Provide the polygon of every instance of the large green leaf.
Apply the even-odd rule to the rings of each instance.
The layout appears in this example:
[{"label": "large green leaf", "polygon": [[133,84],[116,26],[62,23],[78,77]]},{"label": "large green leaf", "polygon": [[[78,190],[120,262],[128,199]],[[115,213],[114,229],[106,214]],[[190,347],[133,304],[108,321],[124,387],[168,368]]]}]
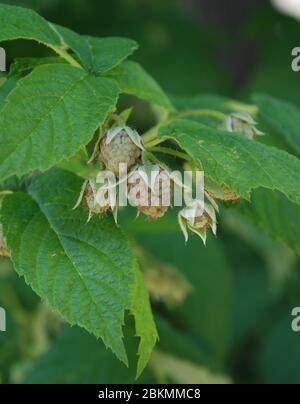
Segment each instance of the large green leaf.
[{"label": "large green leaf", "polygon": [[289,201],[279,193],[263,190],[257,190],[252,194],[251,203],[245,202],[239,205],[239,210],[253,223],[268,234],[272,238],[281,241],[300,254],[300,207],[297,205]]},{"label": "large green leaf", "polygon": [[299,131],[300,123],[300,110],[294,105],[285,101],[276,99],[267,95],[259,94],[255,94],[253,97],[255,103],[259,109],[259,114],[262,120],[274,130],[276,134],[280,136],[300,155],[300,135]]},{"label": "large green leaf", "polygon": [[159,137],[175,140],[186,152],[202,165],[205,175],[220,185],[224,185],[244,198],[249,200],[252,190],[259,188],[265,188],[282,192],[293,202],[300,203],[300,160],[284,151],[253,141],[244,138],[240,135],[210,128],[199,123],[189,120],[176,120],[160,130]]},{"label": "large green leaf", "polygon": [[124,93],[130,94],[135,96],[150,103],[160,106],[167,109],[173,109],[172,105],[168,98],[160,87],[156,82],[138,63],[130,61],[126,61],[114,69],[108,72],[107,75],[116,79],[119,84],[121,91]]},{"label": "large green leaf", "polygon": [[34,40],[43,44],[51,48],[60,55],[68,60],[68,55],[67,50],[69,49],[75,53],[85,68],[92,70],[97,73],[107,70],[114,67],[132,53],[137,47],[136,42],[125,38],[103,38],[99,39],[90,37],[84,37],[69,29],[55,24],[51,24],[32,10],[25,8],[0,4],[0,42],[9,40],[20,39],[25,39]]},{"label": "large green leaf", "polygon": [[[82,181],[73,174],[63,170],[52,170],[35,177],[28,189],[28,194],[20,192],[7,196],[4,200],[2,211],[2,218],[5,236],[12,253],[12,259],[18,273],[24,276],[27,283],[71,324],[78,324],[104,341],[105,345],[110,348],[123,362],[127,363],[122,330],[125,310],[130,310],[135,317],[136,313],[135,289],[137,283],[141,287],[137,274],[136,262],[130,250],[126,239],[110,218],[95,218],[87,224],[87,212],[82,208],[72,210],[81,188]],[[141,338],[140,359],[139,369],[145,365],[145,357],[148,358],[149,350],[148,340],[154,341],[149,333],[156,335],[156,331],[150,328],[146,321],[151,315],[145,311],[145,332],[140,333],[137,325],[137,331]],[[147,294],[140,294],[139,305],[149,310]],[[136,317],[139,323],[141,313]]]},{"label": "large green leaf", "polygon": [[114,108],[117,101],[118,91],[116,83],[109,79],[90,75],[83,70],[66,64],[52,64],[38,67],[28,76],[18,81],[17,85],[7,98],[0,115],[0,180],[15,174],[20,176],[33,169],[46,169],[65,158],[72,156],[83,145],[87,144],[93,136],[97,128],[105,119],[108,113]]}]

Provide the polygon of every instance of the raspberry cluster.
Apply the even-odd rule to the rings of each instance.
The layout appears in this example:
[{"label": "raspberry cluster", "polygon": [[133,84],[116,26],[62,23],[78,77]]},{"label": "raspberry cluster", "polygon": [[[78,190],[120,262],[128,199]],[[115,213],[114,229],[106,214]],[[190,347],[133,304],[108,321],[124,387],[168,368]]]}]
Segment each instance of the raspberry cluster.
[{"label": "raspberry cluster", "polygon": [[[105,170],[99,172],[97,179],[92,178],[84,182],[76,207],[83,202],[89,212],[88,221],[95,215],[102,215],[111,210],[114,215],[115,221],[117,221],[118,203],[120,203],[118,192],[121,192],[118,186],[126,180],[126,191],[125,200],[137,209],[138,215],[142,214],[152,221],[163,217],[171,205],[171,198],[174,184],[176,180],[162,164],[154,164],[146,156],[142,139],[138,133],[127,126],[109,129],[97,142],[91,159],[104,165]],[[218,208],[213,195],[206,191],[207,204],[194,199],[179,211],[178,218],[179,224],[187,240],[189,231],[199,235],[205,244],[207,231],[210,228],[215,235],[217,226],[216,215]],[[114,180],[105,179],[100,180],[100,175],[105,173],[113,176]],[[186,187],[180,183],[181,188]],[[152,156],[153,161],[157,160]],[[113,190],[113,197],[110,196]]]}]

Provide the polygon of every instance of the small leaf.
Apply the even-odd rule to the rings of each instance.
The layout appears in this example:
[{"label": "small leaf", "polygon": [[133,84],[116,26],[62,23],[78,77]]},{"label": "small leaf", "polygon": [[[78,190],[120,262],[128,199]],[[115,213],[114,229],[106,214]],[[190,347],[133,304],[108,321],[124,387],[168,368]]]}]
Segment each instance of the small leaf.
[{"label": "small leaf", "polygon": [[174,140],[193,158],[202,166],[206,176],[219,185],[223,185],[242,197],[249,200],[252,190],[259,188],[264,188],[280,191],[293,202],[300,204],[300,160],[284,151],[244,138],[240,135],[213,129],[191,120],[176,120],[160,130],[159,137]]},{"label": "small leaf", "polygon": [[115,67],[122,62],[138,48],[137,43],[133,40],[125,38],[112,37],[104,38],[85,37],[89,45],[92,57],[92,69],[97,73],[102,73],[111,69]]},{"label": "small leaf", "polygon": [[[19,192],[5,197],[2,210],[3,229],[8,245],[12,252],[12,258],[16,271],[25,278],[27,283],[71,324],[79,325],[103,340],[106,346],[111,348],[120,360],[127,364],[127,358],[124,346],[122,329],[125,311],[130,310],[136,318],[138,333],[141,337],[140,355],[142,359],[138,369],[145,365],[155,330],[149,307],[148,297],[138,279],[136,262],[130,250],[126,239],[120,230],[114,224],[112,218],[104,217],[96,217],[86,224],[87,212],[82,208],[72,210],[80,191],[82,180],[73,174],[63,170],[55,169],[34,177],[27,193]],[[140,330],[142,314],[144,328]],[[135,289],[141,288],[138,295]]]},{"label": "small leaf", "polygon": [[254,101],[259,109],[259,114],[263,122],[270,126],[271,129],[275,131],[275,133],[284,139],[295,151],[300,156],[300,136],[299,132],[300,122],[300,109],[294,105],[285,101],[279,100],[263,94],[255,94],[253,97]]},{"label": "small leaf", "polygon": [[114,109],[118,95],[118,89],[115,82],[106,78],[93,76],[82,70],[66,64],[52,64],[38,67],[29,75],[19,81],[13,91],[9,95],[0,115],[0,180],[15,174],[20,176],[34,169],[40,169],[44,170],[64,159],[74,155],[81,146],[87,144],[93,136],[96,130],[104,121],[108,113]]},{"label": "small leaf", "polygon": [[105,74],[109,77],[113,77],[119,84],[121,92],[133,95],[143,100],[170,110],[173,109],[171,102],[157,83],[138,63],[130,61],[126,61],[116,68]]}]

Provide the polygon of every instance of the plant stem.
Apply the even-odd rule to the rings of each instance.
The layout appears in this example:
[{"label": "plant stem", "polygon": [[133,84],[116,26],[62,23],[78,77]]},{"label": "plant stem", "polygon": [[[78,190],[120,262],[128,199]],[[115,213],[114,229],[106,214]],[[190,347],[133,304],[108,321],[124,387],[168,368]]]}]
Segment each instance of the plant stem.
[{"label": "plant stem", "polygon": [[237,112],[245,112],[255,116],[257,114],[258,110],[257,106],[253,105],[245,104],[233,101],[227,104],[227,106],[228,106]]},{"label": "plant stem", "polygon": [[152,147],[148,149],[150,152],[154,152],[161,153],[171,155],[187,161],[192,161],[192,157],[191,159],[187,154],[167,147]]},{"label": "plant stem", "polygon": [[192,110],[187,110],[180,112],[175,115],[175,118],[183,118],[191,116],[209,116],[217,119],[223,121],[225,118],[226,120],[226,114],[222,113],[223,112],[207,109],[193,109],[195,110],[190,109]]},{"label": "plant stem", "polygon": [[161,125],[162,124],[159,124],[153,127],[143,135],[143,141],[146,146],[147,143],[151,143],[153,140],[157,139],[157,136],[158,130]]},{"label": "plant stem", "polygon": [[59,47],[51,46],[51,47],[55,52],[69,63],[74,66],[79,68],[83,69],[83,67],[65,50]]},{"label": "plant stem", "polygon": [[146,144],[145,145],[146,149],[149,149],[158,145],[166,141],[166,139],[164,138],[160,138],[156,139]]}]

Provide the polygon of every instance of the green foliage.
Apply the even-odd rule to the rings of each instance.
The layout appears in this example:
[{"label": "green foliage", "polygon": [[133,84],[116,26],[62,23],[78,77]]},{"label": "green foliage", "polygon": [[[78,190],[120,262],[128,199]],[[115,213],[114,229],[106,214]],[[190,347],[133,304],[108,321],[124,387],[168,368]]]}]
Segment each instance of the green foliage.
[{"label": "green foliage", "polygon": [[[1,163],[0,178],[3,179],[15,174],[20,176],[34,169],[47,169],[63,159],[72,156],[83,145],[89,142],[98,126],[103,123],[107,115],[114,107],[117,101],[118,89],[114,82],[105,78],[92,76],[83,70],[64,64],[52,64],[38,67],[28,76],[20,80],[15,88],[10,94],[2,110],[0,118],[0,127],[6,131],[1,133],[0,143],[1,147],[0,157]],[[18,131],[14,130],[18,122]]]},{"label": "green foliage", "polygon": [[275,135],[281,136],[294,151],[299,155],[300,153],[300,139],[299,135],[300,115],[300,110],[293,104],[273,98],[269,96],[260,94],[257,94],[252,97],[258,107],[261,118],[271,129]]},{"label": "green foliage", "polygon": [[[28,189],[28,194],[19,192],[5,198],[2,210],[2,216],[8,245],[12,252],[12,259],[17,271],[35,291],[72,324],[78,324],[103,340],[123,362],[128,363],[123,342],[122,328],[125,310],[131,310],[133,315],[137,315],[137,331],[141,338],[141,355],[146,355],[146,359],[142,356],[139,371],[143,367],[155,340],[155,327],[150,312],[148,316],[148,333],[142,333],[140,325],[141,317],[139,309],[144,308],[143,313],[147,312],[147,293],[136,294],[135,282],[140,282],[135,271],[136,264],[123,235],[113,224],[111,220],[105,219],[86,224],[86,214],[84,210],[76,211],[72,210],[81,187],[81,180],[71,173],[54,170],[34,178]],[[154,338],[149,338],[152,332]]]},{"label": "green foliage", "polygon": [[[0,260],[0,305],[11,307],[14,315],[8,317],[8,340],[1,334],[0,371],[1,381],[33,383],[107,383],[132,383],[140,376],[139,382],[181,382],[183,369],[198,380],[220,380],[216,374],[234,373],[236,364],[247,360],[247,343],[259,344],[258,377],[264,382],[287,380],[286,373],[274,369],[276,361],[284,363],[285,355],[290,359],[296,339],[289,332],[289,320],[274,322],[274,335],[266,338],[261,322],[275,300],[280,307],[281,293],[286,293],[294,305],[294,299],[283,285],[299,266],[299,247],[300,162],[299,111],[296,106],[265,95],[256,94],[251,105],[218,95],[202,94],[191,97],[167,96],[160,86],[139,63],[127,59],[138,47],[136,41],[120,37],[100,38],[84,35],[48,21],[32,10],[0,4],[0,42],[24,39],[43,44],[44,57],[16,58],[9,71],[0,77],[0,246],[11,259]],[[166,215],[162,221],[133,221],[128,209],[121,213],[121,226],[115,223],[111,213],[96,215],[89,221],[86,207],[73,208],[79,196],[90,209],[86,188],[81,192],[84,179],[94,179],[96,174],[108,165],[101,158],[101,135],[118,126],[123,128],[125,124],[146,132],[141,137],[127,127],[127,143],[133,141],[137,164],[156,163],[162,166],[204,171],[207,194],[220,208],[218,241],[209,237],[205,248],[195,236],[185,245],[174,214]],[[165,270],[167,281],[159,278],[164,293],[176,292],[180,287],[169,274],[178,273],[190,287],[179,303],[172,303],[167,299],[159,301],[147,283],[146,271]],[[232,113],[246,114],[246,122],[257,120],[268,136],[264,139],[245,139],[245,133],[226,132],[224,123]],[[293,381],[298,382],[299,357],[286,366]],[[239,212],[256,227],[251,231],[240,219],[240,215],[230,217],[230,211]],[[282,354],[277,354],[282,334],[290,347]],[[261,235],[260,230],[291,248],[291,251]],[[132,103],[132,95],[148,104],[144,112],[142,103]],[[135,121],[135,112],[140,113],[142,128]],[[73,326],[60,331],[62,320]],[[155,43],[165,35],[158,28]],[[187,62],[178,56],[176,48],[176,59],[183,65]],[[11,262],[20,279],[12,272]],[[186,41],[187,52],[193,46]],[[156,343],[158,348],[151,357]],[[151,294],[151,306],[147,286]]]},{"label": "green foliage", "polygon": [[210,128],[190,120],[178,120],[161,129],[160,138],[173,139],[202,166],[206,176],[220,185],[224,185],[234,192],[248,200],[252,191],[260,187],[280,191],[288,197],[293,202],[300,203],[300,160],[285,152],[250,140],[244,139],[241,135]]},{"label": "green foliage", "polygon": [[300,210],[299,206],[290,202],[279,193],[271,192],[267,192],[260,190],[253,193],[250,204],[246,202],[240,205],[239,209],[250,221],[263,230],[272,238],[281,241],[300,254],[300,222]]},{"label": "green foliage", "polygon": [[157,105],[163,107],[167,109],[172,109],[172,106],[170,102],[159,86],[152,78],[140,65],[136,63],[131,61],[127,61],[113,70],[106,75],[113,78],[118,82],[121,92],[133,95],[152,104]]}]

